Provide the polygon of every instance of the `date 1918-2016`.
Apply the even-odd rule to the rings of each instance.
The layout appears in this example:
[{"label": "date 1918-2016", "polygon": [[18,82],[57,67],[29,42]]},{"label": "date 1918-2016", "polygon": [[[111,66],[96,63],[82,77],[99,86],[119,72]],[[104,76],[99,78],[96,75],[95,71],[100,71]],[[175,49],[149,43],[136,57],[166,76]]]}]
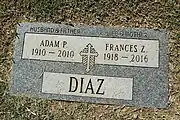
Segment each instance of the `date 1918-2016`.
[{"label": "date 1918-2016", "polygon": [[[55,54],[55,52],[48,52],[46,51],[48,50],[44,49],[33,48],[32,51],[32,55],[39,56],[46,56],[48,53]],[[74,56],[74,51],[62,50],[58,50],[57,56],[60,57],[73,58]]]},{"label": "date 1918-2016", "polygon": [[[146,55],[139,55],[131,54],[130,59],[129,63],[130,62],[134,62],[139,63],[139,62],[146,63],[148,62],[148,56]],[[129,58],[125,56],[126,57],[121,56],[123,57],[118,56],[120,55],[116,53],[104,53],[104,60],[111,61],[117,61],[121,59],[119,58]]]}]

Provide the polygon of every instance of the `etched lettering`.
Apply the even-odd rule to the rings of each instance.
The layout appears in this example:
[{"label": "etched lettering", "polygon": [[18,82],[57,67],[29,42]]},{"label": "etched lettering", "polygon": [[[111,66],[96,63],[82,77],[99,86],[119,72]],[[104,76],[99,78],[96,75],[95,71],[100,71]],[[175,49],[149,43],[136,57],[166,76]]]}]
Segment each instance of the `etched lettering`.
[{"label": "etched lettering", "polygon": [[98,79],[97,82],[100,81],[99,87],[98,88],[96,92],[96,94],[99,94],[104,95],[104,91],[102,92],[100,92],[102,85],[104,81],[104,79]]},{"label": "etched lettering", "polygon": [[[77,78],[73,77],[70,77],[70,81],[69,92],[75,92],[77,90],[78,86],[78,82]],[[75,84],[74,90],[73,87],[73,80]]]},{"label": "etched lettering", "polygon": [[141,52],[144,53],[145,53],[144,48],[146,47],[142,45],[141,48]]},{"label": "etched lettering", "polygon": [[94,92],[91,80],[91,78],[88,83],[87,87],[85,91],[86,94],[88,90],[91,90],[91,94],[94,94]]},{"label": "etched lettering", "polygon": [[61,41],[54,41],[46,40],[42,40],[40,44],[40,46],[47,47],[59,47],[60,45],[59,46],[60,42]]},{"label": "etched lettering", "polygon": [[118,44],[120,45],[116,44],[106,44],[105,49],[107,51],[119,51],[132,52],[137,52],[137,48],[138,46],[137,45],[123,44]]}]

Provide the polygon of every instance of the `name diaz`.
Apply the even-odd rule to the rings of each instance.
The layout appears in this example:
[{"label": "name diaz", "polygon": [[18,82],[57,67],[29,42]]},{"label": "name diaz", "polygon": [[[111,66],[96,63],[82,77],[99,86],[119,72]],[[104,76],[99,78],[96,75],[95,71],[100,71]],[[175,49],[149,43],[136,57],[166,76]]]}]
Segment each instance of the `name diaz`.
[{"label": "name diaz", "polygon": [[[104,95],[104,91],[101,90],[103,83],[104,83],[104,79],[101,79],[91,80],[91,78],[88,80],[86,80],[82,77],[78,79],[79,78],[74,77],[70,77],[69,82],[69,91],[67,92],[75,92],[84,93],[97,94]],[[93,86],[93,84],[96,84],[97,87]],[[95,81],[97,83],[92,83]]]}]

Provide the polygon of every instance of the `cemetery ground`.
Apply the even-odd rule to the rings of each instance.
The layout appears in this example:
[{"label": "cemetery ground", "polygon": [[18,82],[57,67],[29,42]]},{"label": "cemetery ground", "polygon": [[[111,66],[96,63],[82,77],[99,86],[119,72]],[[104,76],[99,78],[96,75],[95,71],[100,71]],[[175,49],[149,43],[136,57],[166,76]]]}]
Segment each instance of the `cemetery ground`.
[{"label": "cemetery ground", "polygon": [[[0,120],[24,120],[28,119],[37,120],[47,120],[51,119],[58,120],[121,120],[169,120],[180,120],[180,0],[152,0],[151,2],[139,0],[98,0],[84,1],[76,0],[78,1],[42,0],[0,0]],[[13,60],[13,45],[16,34],[16,25],[22,22],[45,22],[62,24],[76,24],[91,25],[111,27],[135,27],[155,29],[167,29],[169,36],[169,102],[168,107],[164,109],[152,108],[129,107],[122,105],[106,105],[86,103],[72,102],[49,100],[45,100],[38,98],[29,98],[25,96],[13,96],[9,94],[10,76]]]}]

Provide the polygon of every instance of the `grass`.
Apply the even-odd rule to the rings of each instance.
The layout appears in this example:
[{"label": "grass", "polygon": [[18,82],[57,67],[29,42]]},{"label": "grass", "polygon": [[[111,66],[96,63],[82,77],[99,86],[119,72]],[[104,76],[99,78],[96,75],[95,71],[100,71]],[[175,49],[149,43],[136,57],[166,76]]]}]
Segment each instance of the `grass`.
[{"label": "grass", "polygon": [[[143,0],[92,0],[88,1],[82,0],[30,0],[0,0],[0,119],[3,120],[53,120],[92,120],[133,120],[179,120],[180,118],[180,52],[180,0],[152,0],[151,2],[147,0],[141,1]],[[160,28],[167,29],[169,32],[169,54],[170,58],[169,69],[169,86],[170,90],[169,101],[169,106],[167,109],[145,108],[141,108],[112,105],[102,105],[86,103],[71,102],[47,100],[44,100],[36,98],[30,98],[23,96],[10,96],[8,92],[9,86],[11,67],[13,60],[12,56],[13,52],[13,46],[14,38],[16,35],[16,23],[25,22],[41,22],[64,23],[72,23],[90,25],[98,25],[120,27],[142,27],[155,29]]]}]

